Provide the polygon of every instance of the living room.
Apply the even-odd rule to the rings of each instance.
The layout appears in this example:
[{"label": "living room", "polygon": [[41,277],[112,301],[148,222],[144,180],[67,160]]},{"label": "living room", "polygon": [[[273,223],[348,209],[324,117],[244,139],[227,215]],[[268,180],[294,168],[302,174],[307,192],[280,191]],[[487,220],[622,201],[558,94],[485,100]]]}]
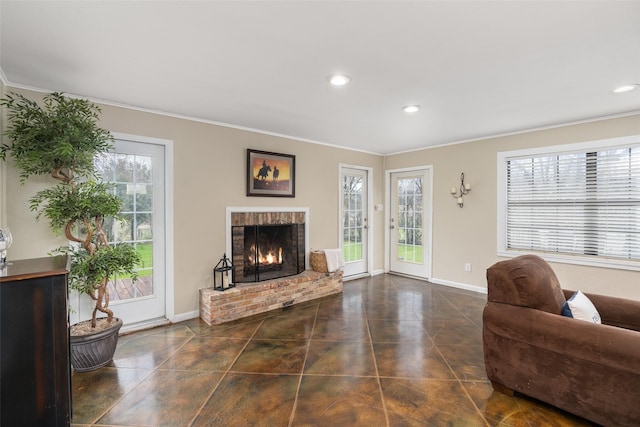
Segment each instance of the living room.
[{"label": "living room", "polygon": [[[614,95],[609,92],[617,82],[613,81],[601,89],[609,99],[617,97],[629,111],[600,117],[583,117],[557,124],[525,128],[486,138],[477,137],[468,142],[455,141],[400,153],[389,144],[388,154],[340,147],[329,142],[315,143],[249,128],[218,125],[214,122],[106,102],[97,102],[102,109],[100,125],[114,133],[171,142],[171,189],[173,200],[168,204],[172,215],[167,264],[168,296],[173,302],[167,305],[167,318],[178,320],[198,316],[198,289],[212,285],[211,269],[226,250],[225,211],[227,207],[242,206],[307,207],[310,212],[309,228],[310,248],[315,249],[339,247],[339,165],[357,165],[371,170],[371,206],[389,207],[385,186],[386,170],[432,166],[432,264],[429,279],[435,282],[481,291],[486,287],[484,270],[497,260],[497,152],[601,140],[639,134],[638,91]],[[4,167],[2,223],[11,224],[15,238],[10,255],[16,259],[43,256],[64,241],[51,235],[44,221],[35,222],[27,201],[40,182],[21,185],[11,163]],[[296,156],[296,198],[246,197],[246,149],[290,154]],[[563,284],[605,294],[640,299],[640,291],[633,284],[637,279],[637,271],[592,267],[559,263],[554,265]],[[370,213],[372,257],[368,274],[385,272],[385,229],[389,219],[385,210],[372,209]],[[29,87],[7,78],[6,69],[2,85],[3,93],[14,91],[38,100],[47,91],[61,90],[59,87]],[[452,199],[448,189],[459,184],[462,171],[473,188],[461,210]],[[344,86],[337,95],[339,101],[350,88]],[[465,271],[465,264],[472,265],[471,272]],[[22,13],[30,13],[28,6]]]},{"label": "living room", "polygon": [[[424,117],[436,107],[426,105],[414,115],[394,119],[400,136],[403,127],[414,128],[416,119],[421,120],[422,140],[429,140],[425,127],[471,127],[476,134],[454,133],[438,141],[396,148],[392,135],[383,147],[368,149],[340,144],[330,138],[332,134],[308,136],[301,127],[309,118],[300,111],[288,133],[271,130],[269,123],[245,125],[199,114],[227,88],[218,82],[207,89],[206,82],[198,81],[193,112],[177,111],[130,103],[122,86],[106,86],[96,89],[70,85],[66,79],[30,80],[31,69],[17,60],[19,44],[7,30],[15,12],[19,23],[35,11],[2,3],[1,94],[17,93],[38,101],[47,93],[60,90],[75,96],[91,98],[101,109],[99,124],[120,139],[163,147],[164,183],[164,258],[165,298],[160,317],[173,323],[199,318],[199,290],[214,286],[212,269],[228,249],[228,209],[307,209],[308,245],[310,249],[341,248],[341,168],[352,165],[369,172],[370,186],[368,205],[370,258],[365,277],[381,276],[389,272],[390,171],[430,170],[430,199],[429,274],[422,277],[435,284],[477,293],[486,294],[486,268],[505,257],[499,253],[499,165],[501,153],[631,137],[637,145],[640,132],[640,89],[615,95],[611,90],[623,83],[639,85],[638,58],[622,60],[619,74],[610,73],[608,85],[588,90],[602,92],[608,101],[599,114],[577,108],[551,120],[526,122],[513,111],[532,106],[514,93],[518,101],[488,113],[506,120],[513,114],[515,124],[510,128],[482,128],[468,111],[458,122],[455,111],[447,111],[447,120],[438,125],[435,116]],[[45,220],[36,221],[28,199],[47,184],[47,177],[39,177],[22,184],[14,163],[0,163],[0,225],[10,225],[14,240],[9,252],[9,260],[44,257],[53,249],[66,243],[64,237],[52,235]],[[622,268],[554,260],[551,264],[563,287],[640,301],[638,265]],[[295,197],[255,197],[247,195],[247,149],[295,156]],[[337,89],[328,86],[325,70],[318,70],[317,83],[330,109],[340,109],[342,102],[349,103],[349,92],[366,78],[364,69],[349,70],[351,84]],[[188,85],[189,72],[171,78],[172,86],[150,74],[137,75],[138,86],[152,87],[157,98],[172,98]],[[459,187],[461,172],[472,187],[461,208],[451,196],[451,187]],[[464,90],[451,96],[481,111],[488,99],[468,99]],[[565,72],[571,74],[581,67],[595,66],[584,53]],[[622,16],[638,16],[637,2],[621,2]],[[146,55],[134,50],[118,60],[134,64]],[[234,92],[233,96],[248,99],[247,107],[259,108],[260,100],[252,101],[250,88],[247,93]],[[176,70],[162,68],[162,61],[151,55],[149,61],[156,65],[159,74]],[[553,110],[561,95],[557,95],[537,110]],[[638,34],[630,30],[625,42],[637,48]],[[606,14],[608,25],[629,24],[629,17],[619,22]],[[397,114],[410,96],[405,95],[392,109]],[[241,60],[246,68],[265,57]],[[32,61],[38,56],[35,48],[23,54]],[[460,73],[460,78],[480,79],[482,75]],[[594,29],[598,27],[593,11],[587,14]],[[2,129],[6,131],[7,113],[2,109]],[[565,86],[570,79],[563,75],[556,86]],[[487,73],[490,68],[478,61],[477,69]],[[93,66],[69,73],[89,74]],[[333,120],[332,126],[339,130],[342,122]],[[46,62],[30,62],[46,69]],[[372,119],[370,126],[377,131],[378,125]],[[184,68],[200,66],[197,61]],[[52,68],[57,60],[50,57]],[[112,55],[106,44],[103,50]],[[545,77],[554,82],[553,74]],[[569,15],[564,8],[561,17]]]}]

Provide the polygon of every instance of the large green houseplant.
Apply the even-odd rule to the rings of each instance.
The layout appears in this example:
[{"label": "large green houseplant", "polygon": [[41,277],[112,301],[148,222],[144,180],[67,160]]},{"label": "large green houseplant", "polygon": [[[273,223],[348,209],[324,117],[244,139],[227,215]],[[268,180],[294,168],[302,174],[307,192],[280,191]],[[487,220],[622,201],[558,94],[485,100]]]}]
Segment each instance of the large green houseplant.
[{"label": "large green houseplant", "polygon": [[[98,323],[104,323],[106,328],[117,328],[115,337],[122,323],[109,307],[108,281],[116,275],[124,275],[136,279],[136,267],[141,261],[133,246],[125,243],[111,244],[104,228],[105,221],[118,218],[122,202],[113,191],[111,185],[99,181],[94,162],[97,157],[106,153],[112,148],[113,140],[111,133],[97,126],[100,108],[86,100],[67,97],[60,93],[53,93],[45,96],[41,105],[19,94],[9,94],[0,100],[0,104],[6,108],[9,124],[5,134],[9,142],[0,145],[0,158],[5,160],[8,155],[14,159],[20,174],[21,184],[34,175],[48,175],[53,179],[51,187],[37,192],[30,200],[30,208],[37,213],[37,218],[44,216],[55,233],[63,233],[71,244],[55,251],[69,254],[71,259],[69,279],[69,287],[87,295],[95,302],[88,334],[98,333]],[[72,363],[74,336],[88,332],[73,332],[77,328],[72,327]],[[107,361],[98,361],[96,367],[102,366],[111,360],[112,352]],[[90,370],[94,367],[79,367],[74,363],[75,370]],[[99,322],[98,314],[107,316]]]}]

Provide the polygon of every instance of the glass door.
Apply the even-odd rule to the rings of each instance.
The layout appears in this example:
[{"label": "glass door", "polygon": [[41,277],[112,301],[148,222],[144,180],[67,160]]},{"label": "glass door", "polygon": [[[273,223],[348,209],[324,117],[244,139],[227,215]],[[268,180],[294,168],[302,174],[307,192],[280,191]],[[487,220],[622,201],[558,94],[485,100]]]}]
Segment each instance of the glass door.
[{"label": "glass door", "polygon": [[390,188],[391,192],[389,225],[390,257],[389,261],[390,271],[419,277],[428,278],[430,273],[430,221],[427,201],[431,198],[430,192],[429,169],[424,169],[399,172],[391,172],[390,177]]},{"label": "glass door", "polygon": [[369,246],[368,248],[370,227],[369,222],[368,183],[369,173],[368,169],[361,169],[341,166],[341,201],[340,205],[341,215],[341,244],[345,263],[344,276],[350,276],[368,273]]},{"label": "glass door", "polygon": [[165,276],[164,207],[164,146],[160,145],[122,140],[115,140],[115,151],[96,160],[99,173],[103,180],[115,183],[115,192],[123,202],[121,214],[123,221],[113,221],[105,226],[110,243],[126,242],[134,245],[143,263],[137,267],[138,279],[135,283],[127,276],[116,277],[109,285],[111,306],[117,316],[121,318],[126,325],[165,317]]}]

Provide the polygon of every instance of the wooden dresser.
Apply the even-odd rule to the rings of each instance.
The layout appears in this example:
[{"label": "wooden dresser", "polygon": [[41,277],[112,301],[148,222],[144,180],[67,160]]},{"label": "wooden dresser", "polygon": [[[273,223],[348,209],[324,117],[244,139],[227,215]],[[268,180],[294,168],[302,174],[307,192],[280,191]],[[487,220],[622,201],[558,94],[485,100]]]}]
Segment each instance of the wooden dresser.
[{"label": "wooden dresser", "polygon": [[0,426],[70,426],[71,408],[67,282],[68,266],[66,256],[14,261],[0,273]]}]

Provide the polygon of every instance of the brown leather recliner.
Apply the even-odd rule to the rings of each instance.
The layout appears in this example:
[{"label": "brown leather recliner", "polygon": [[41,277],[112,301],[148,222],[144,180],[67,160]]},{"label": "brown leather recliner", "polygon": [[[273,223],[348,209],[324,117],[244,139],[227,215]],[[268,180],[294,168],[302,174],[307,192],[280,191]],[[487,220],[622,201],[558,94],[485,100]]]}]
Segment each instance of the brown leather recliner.
[{"label": "brown leather recliner", "polygon": [[497,263],[487,269],[488,301],[483,313],[483,341],[485,364],[487,375],[495,390],[512,396],[515,391],[545,402],[579,416],[605,426],[640,426],[640,301],[636,301],[586,293],[600,314],[602,324],[597,324],[561,315],[563,303],[574,291],[562,290],[557,278],[550,266],[539,256],[525,255]]}]

